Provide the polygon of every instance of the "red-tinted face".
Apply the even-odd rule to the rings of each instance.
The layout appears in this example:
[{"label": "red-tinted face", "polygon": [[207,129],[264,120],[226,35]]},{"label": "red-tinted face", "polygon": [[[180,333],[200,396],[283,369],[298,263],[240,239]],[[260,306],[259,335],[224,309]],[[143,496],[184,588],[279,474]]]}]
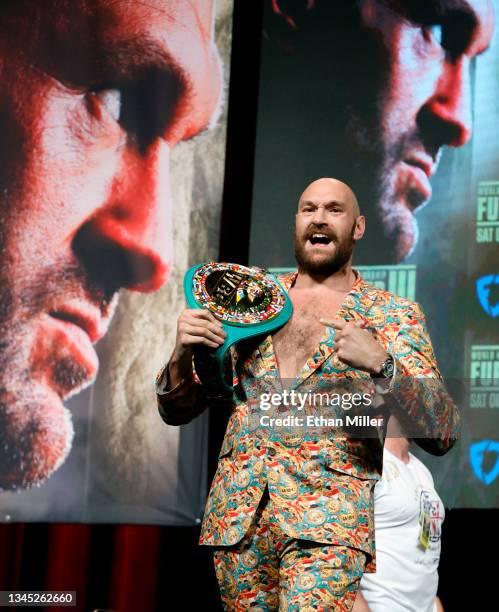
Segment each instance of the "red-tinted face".
[{"label": "red-tinted face", "polygon": [[365,30],[380,41],[380,61],[384,67],[382,87],[370,109],[371,115],[377,107],[379,117],[360,120],[352,134],[366,144],[357,146],[368,149],[374,143],[378,150],[378,177],[374,183],[377,192],[371,203],[373,216],[368,210],[369,229],[377,230],[379,225],[392,260],[400,261],[410,253],[417,241],[417,225],[413,213],[430,199],[432,191],[430,180],[437,168],[443,145],[460,147],[468,141],[471,135],[470,62],[488,48],[495,27],[492,0],[433,0],[426,2],[407,0],[365,0],[361,6],[361,22]]},{"label": "red-tinted face", "polygon": [[169,152],[178,141],[192,137],[208,125],[218,105],[220,90],[220,65],[212,37],[212,6],[208,0],[181,3],[170,0],[138,2],[68,0],[57,4],[9,3],[14,9],[0,9],[2,36],[0,40],[0,208],[0,243],[2,247],[0,281],[0,488],[24,487],[45,479],[64,459],[71,445],[72,424],[62,401],[88,385],[96,375],[98,363],[93,344],[106,333],[121,288],[144,292],[159,290],[167,278],[172,263],[171,202],[169,187]]}]

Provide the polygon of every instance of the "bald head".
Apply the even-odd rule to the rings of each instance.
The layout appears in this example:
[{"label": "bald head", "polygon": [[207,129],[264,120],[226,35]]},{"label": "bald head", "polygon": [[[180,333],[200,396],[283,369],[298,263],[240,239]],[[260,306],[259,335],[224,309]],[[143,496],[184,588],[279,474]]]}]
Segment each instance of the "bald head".
[{"label": "bald head", "polygon": [[351,265],[353,250],[356,242],[362,238],[365,230],[365,219],[360,213],[356,196],[348,185],[336,179],[330,178],[321,178],[311,183],[301,195],[295,220],[295,254],[300,272],[324,276],[329,276]]},{"label": "bald head", "polygon": [[342,204],[356,217],[360,215],[360,208],[356,196],[350,187],[341,181],[333,178],[324,177],[316,180],[309,184],[299,199],[299,206],[306,202],[310,202],[316,204],[325,204],[337,202]]}]

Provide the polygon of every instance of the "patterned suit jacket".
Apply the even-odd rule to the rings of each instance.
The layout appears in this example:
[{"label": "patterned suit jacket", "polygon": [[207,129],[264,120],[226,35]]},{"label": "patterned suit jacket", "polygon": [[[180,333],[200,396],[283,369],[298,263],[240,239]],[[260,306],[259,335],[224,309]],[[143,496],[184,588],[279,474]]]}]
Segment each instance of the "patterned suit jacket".
[{"label": "patterned suit jacket", "polygon": [[[358,438],[339,436],[294,437],[263,435],[263,429],[248,428],[250,383],[261,377],[279,377],[271,335],[241,344],[232,352],[236,391],[226,432],[220,452],[218,466],[209,494],[201,530],[200,543],[210,545],[234,545],[247,531],[267,483],[276,515],[284,532],[292,537],[327,543],[351,546],[363,550],[370,560],[365,571],[375,571],[373,487],[381,475],[384,431],[378,437]],[[394,358],[395,370],[388,395],[398,416],[408,420],[419,436],[417,442],[429,452],[439,455],[450,449],[458,434],[459,414],[443,384],[426,327],[424,315],[419,305],[368,284],[357,273],[356,281],[337,313],[332,312],[330,317],[363,320],[376,335],[377,339]],[[345,365],[332,353],[335,330],[326,327],[324,336],[296,379],[293,388],[319,388],[324,383],[344,379],[371,380],[368,374]],[[166,367],[157,376],[158,405],[163,421],[172,425],[188,423],[211,403],[194,370],[192,376],[167,393],[160,394],[161,386],[165,386]],[[296,271],[278,278],[285,288],[289,289],[297,276]]]}]

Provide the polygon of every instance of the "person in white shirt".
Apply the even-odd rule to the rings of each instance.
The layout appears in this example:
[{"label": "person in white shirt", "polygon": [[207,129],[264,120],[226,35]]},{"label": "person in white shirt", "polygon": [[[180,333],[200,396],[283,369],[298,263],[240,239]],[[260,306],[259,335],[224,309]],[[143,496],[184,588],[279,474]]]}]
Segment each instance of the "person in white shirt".
[{"label": "person in white shirt", "polygon": [[431,473],[421,461],[409,451],[411,441],[397,433],[398,424],[392,416],[389,424],[388,435],[385,441],[382,477],[375,487],[375,503],[376,573],[363,575],[353,612],[444,612],[437,594],[442,522],[444,518],[444,506],[435,489]]}]

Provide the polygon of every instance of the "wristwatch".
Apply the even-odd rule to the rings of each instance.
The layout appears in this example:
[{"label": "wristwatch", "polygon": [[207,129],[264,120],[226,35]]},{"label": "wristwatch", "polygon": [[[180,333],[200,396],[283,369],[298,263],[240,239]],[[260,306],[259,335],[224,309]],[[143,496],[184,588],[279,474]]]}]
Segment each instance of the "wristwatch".
[{"label": "wristwatch", "polygon": [[375,375],[370,375],[374,378],[378,377],[387,379],[392,378],[395,369],[393,356],[389,355],[387,359],[381,364],[380,368],[380,372]]}]

